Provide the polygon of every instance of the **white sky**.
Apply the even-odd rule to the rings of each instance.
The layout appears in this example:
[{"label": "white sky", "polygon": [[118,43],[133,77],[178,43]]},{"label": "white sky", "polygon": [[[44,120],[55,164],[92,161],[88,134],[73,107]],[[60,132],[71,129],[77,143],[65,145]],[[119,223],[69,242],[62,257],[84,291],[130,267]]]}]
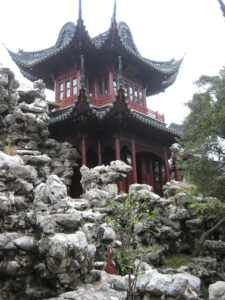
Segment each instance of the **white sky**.
[{"label": "white sky", "polygon": [[[203,74],[216,75],[225,63],[225,21],[217,0],[117,0],[117,21],[125,21],[131,29],[136,46],[143,56],[155,60],[168,60],[172,58],[179,59],[186,53],[184,61],[176,82],[163,93],[148,99],[148,107],[165,114],[167,124],[171,122],[181,123],[187,111],[184,105],[192,96],[196,89],[193,83]],[[76,23],[78,16],[78,0],[0,0],[1,17],[0,22],[0,43],[4,43],[8,48],[16,52],[21,48],[25,51],[34,51],[43,49],[54,45],[57,39],[60,30],[66,22],[71,21]],[[82,0],[84,23],[91,37],[108,30],[113,10],[114,0]],[[0,62],[9,67],[14,71],[19,81],[25,82],[2,45],[0,45]]]}]

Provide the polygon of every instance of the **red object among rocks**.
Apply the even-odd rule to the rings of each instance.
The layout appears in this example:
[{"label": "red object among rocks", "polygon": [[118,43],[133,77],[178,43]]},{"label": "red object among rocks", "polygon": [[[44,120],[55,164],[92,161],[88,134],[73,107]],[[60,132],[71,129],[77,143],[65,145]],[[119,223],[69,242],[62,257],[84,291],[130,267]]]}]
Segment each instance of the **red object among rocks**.
[{"label": "red object among rocks", "polygon": [[105,270],[107,273],[117,275],[117,271],[115,266],[111,261],[111,245],[108,245],[107,250],[107,264]]}]

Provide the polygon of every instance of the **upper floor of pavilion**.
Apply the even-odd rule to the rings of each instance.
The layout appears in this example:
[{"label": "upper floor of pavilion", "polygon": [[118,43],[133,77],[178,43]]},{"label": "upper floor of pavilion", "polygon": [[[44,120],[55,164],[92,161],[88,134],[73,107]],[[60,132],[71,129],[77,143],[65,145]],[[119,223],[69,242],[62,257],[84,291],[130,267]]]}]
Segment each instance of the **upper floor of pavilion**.
[{"label": "upper floor of pavilion", "polygon": [[[72,105],[78,96],[81,85],[83,79],[88,98],[92,105],[99,107],[108,105],[113,101],[117,88],[119,67],[122,68],[123,88],[127,99],[131,108],[154,119],[164,122],[164,116],[152,111],[147,108],[146,97],[157,94],[164,91],[168,87],[173,84],[176,78],[183,59],[177,61],[173,59],[162,62],[150,60],[142,56],[138,50],[133,39],[132,34],[127,24],[123,22],[116,23],[116,0],[109,29],[103,33],[93,38],[91,38],[84,24],[82,16],[81,0],[79,0],[79,11],[77,23],[70,22],[65,24],[62,28],[59,34],[55,45],[49,48],[38,51],[28,52],[21,50],[17,53],[7,50],[14,61],[19,67],[24,76],[32,81],[39,79],[43,79],[47,88],[55,91],[55,101],[64,108]],[[83,73],[80,59],[81,55],[84,59]],[[122,57],[122,67],[118,63],[118,56]],[[85,78],[81,79],[85,73]]]}]

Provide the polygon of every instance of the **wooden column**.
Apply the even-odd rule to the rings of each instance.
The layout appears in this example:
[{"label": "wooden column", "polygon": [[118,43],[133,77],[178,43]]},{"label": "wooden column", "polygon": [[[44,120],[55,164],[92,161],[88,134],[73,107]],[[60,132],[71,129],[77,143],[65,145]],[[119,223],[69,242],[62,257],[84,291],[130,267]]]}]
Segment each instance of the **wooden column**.
[{"label": "wooden column", "polygon": [[153,168],[153,164],[152,159],[149,160],[149,164],[150,178],[150,184],[152,187],[154,193],[154,179]]},{"label": "wooden column", "polygon": [[176,160],[177,159],[173,158],[174,169],[175,173],[175,180],[178,181],[179,181],[178,170],[176,166]]},{"label": "wooden column", "polygon": [[[115,138],[115,156],[116,160],[120,160],[120,144],[119,135],[120,134],[116,133]],[[123,184],[120,180],[118,183],[118,187],[119,191],[122,191],[123,189]]]},{"label": "wooden column", "polygon": [[145,154],[141,153],[140,158],[141,173],[141,183],[144,184],[145,182],[144,172],[143,165],[143,155]]},{"label": "wooden column", "polygon": [[135,141],[134,137],[132,137],[131,143],[132,159],[132,169],[133,183],[137,183],[137,173],[136,160],[136,156]]},{"label": "wooden column", "polygon": [[86,165],[86,142],[85,135],[82,131],[81,142],[81,151],[82,161],[82,165]]},{"label": "wooden column", "polygon": [[164,147],[164,156],[165,170],[166,182],[169,182],[171,180],[170,177],[169,165],[168,162],[167,149],[168,148]]},{"label": "wooden column", "polygon": [[98,140],[97,147],[97,152],[98,160],[98,164],[99,166],[102,165],[101,149],[101,144],[100,140]]},{"label": "wooden column", "polygon": [[162,163],[160,160],[159,165],[159,171],[160,179],[160,183],[162,194],[163,197],[163,189],[164,181],[162,169]]},{"label": "wooden column", "polygon": [[115,140],[115,152],[116,160],[120,160],[120,144],[119,137],[118,133],[116,133]]},{"label": "wooden column", "polygon": [[111,70],[109,73],[109,84],[108,82],[109,86],[109,94],[113,94],[114,93],[113,84],[113,76]]}]

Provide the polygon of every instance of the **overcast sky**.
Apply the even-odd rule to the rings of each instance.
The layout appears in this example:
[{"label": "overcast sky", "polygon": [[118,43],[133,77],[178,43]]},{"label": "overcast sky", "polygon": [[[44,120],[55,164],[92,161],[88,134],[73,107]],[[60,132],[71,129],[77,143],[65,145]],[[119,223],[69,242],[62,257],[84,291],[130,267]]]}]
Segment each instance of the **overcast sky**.
[{"label": "overcast sky", "polygon": [[[176,82],[163,93],[148,99],[148,107],[165,114],[167,124],[171,122],[181,123],[187,111],[184,105],[192,96],[196,89],[193,83],[203,74],[216,75],[225,63],[225,22],[217,0],[117,0],[117,21],[125,21],[130,28],[136,45],[141,54],[147,58],[160,61],[168,60],[172,58],[179,59],[185,54],[184,60]],[[76,22],[78,17],[78,0],[0,0],[1,13],[0,24],[0,43],[4,43],[8,48],[16,52],[20,49],[27,51],[34,51],[43,49],[54,45],[57,39],[61,27],[68,21]],[[109,28],[114,4],[114,0],[82,0],[83,14],[84,23],[91,37],[105,31]],[[14,66],[2,45],[0,45],[0,61],[6,66],[11,67],[20,81],[25,81],[19,73],[18,69]]]}]

